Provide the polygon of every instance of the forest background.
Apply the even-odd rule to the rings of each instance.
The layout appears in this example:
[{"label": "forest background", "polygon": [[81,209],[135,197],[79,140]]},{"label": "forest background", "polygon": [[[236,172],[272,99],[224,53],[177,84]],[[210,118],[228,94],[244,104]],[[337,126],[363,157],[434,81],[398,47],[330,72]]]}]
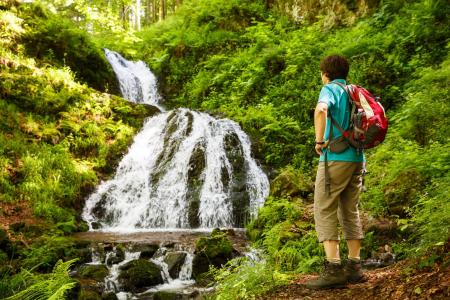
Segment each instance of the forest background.
[{"label": "forest background", "polygon": [[257,219],[247,224],[247,232],[254,246],[265,249],[267,262],[255,266],[239,265],[214,273],[219,283],[218,293],[234,299],[252,297],[285,282],[285,274],[316,271],[321,261],[322,251],[317,242],[310,212],[317,159],[315,155],[312,113],[321,87],[319,62],[325,55],[337,53],[349,58],[351,65],[349,80],[380,96],[390,120],[389,134],[382,145],[367,152],[367,190],[362,197],[366,235],[363,244],[363,258],[371,258],[378,248],[388,245],[399,259],[414,260],[417,268],[432,268],[439,263],[448,263],[450,216],[450,186],[449,119],[450,113],[449,2],[441,0],[330,0],[318,1],[286,0],[256,1],[194,0],[26,1],[0,1],[0,224],[0,297],[6,297],[54,278],[60,278],[54,288],[63,294],[76,285],[63,269],[69,264],[59,265],[60,273],[49,274],[59,259],[69,260],[80,256],[80,250],[70,237],[71,233],[87,229],[80,217],[84,199],[102,179],[108,178],[145,118],[155,112],[144,106],[130,104],[119,97],[116,79],[102,52],[102,48],[112,49],[131,59],[145,61],[158,78],[160,91],[168,108],[187,107],[237,121],[252,139],[254,154],[271,178],[271,193]]}]

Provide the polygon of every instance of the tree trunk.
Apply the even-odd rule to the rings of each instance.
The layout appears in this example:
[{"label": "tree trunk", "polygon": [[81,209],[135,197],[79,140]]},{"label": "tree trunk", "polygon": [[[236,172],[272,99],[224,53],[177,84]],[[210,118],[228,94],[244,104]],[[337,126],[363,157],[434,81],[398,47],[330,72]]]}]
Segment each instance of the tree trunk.
[{"label": "tree trunk", "polygon": [[145,16],[146,24],[151,24],[152,22],[152,0],[147,0],[146,5],[146,11]]},{"label": "tree trunk", "polygon": [[156,22],[157,20],[157,2],[156,0],[152,0],[153,5],[152,6],[153,22]]},{"label": "tree trunk", "polygon": [[160,20],[164,20],[166,17],[167,10],[166,9],[166,0],[160,0]]},{"label": "tree trunk", "polygon": [[136,0],[135,11],[135,27],[137,31],[140,31],[141,27],[141,14],[140,16],[141,8],[141,0]]}]

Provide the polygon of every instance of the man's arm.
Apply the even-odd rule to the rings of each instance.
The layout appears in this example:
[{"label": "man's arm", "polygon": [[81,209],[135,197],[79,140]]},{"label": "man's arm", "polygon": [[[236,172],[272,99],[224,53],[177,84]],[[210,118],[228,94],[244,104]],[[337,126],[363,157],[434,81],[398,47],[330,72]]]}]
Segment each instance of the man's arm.
[{"label": "man's arm", "polygon": [[[327,103],[319,102],[316,107],[314,115],[315,138],[315,142],[320,142],[324,141],[324,132],[325,132],[327,113],[328,107]],[[316,144],[315,147],[316,152],[320,155],[322,154],[322,148],[326,146],[326,144]]]}]

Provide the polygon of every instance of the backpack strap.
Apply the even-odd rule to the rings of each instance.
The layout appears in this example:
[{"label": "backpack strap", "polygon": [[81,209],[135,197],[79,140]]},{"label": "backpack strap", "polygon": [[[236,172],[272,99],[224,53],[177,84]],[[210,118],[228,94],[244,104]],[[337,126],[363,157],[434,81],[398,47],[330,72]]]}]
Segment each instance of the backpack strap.
[{"label": "backpack strap", "polygon": [[349,91],[348,86],[339,82],[335,81],[331,83],[335,83],[345,91],[348,97],[348,102],[351,107],[350,110],[350,118],[349,120],[350,124],[350,128],[346,131],[333,119],[331,117],[331,120],[336,127],[348,141],[350,145],[357,149],[359,152],[363,148],[361,144],[356,141],[348,134],[352,129],[352,125],[354,120],[356,116],[356,105]]},{"label": "backpack strap", "polygon": [[[325,169],[324,167],[325,175],[325,192],[327,196],[330,196],[331,192],[331,180],[329,172],[328,157],[328,150],[329,152],[328,145],[325,149],[324,155],[324,159]],[[330,141],[333,140],[333,124],[347,140],[351,140],[348,137],[348,132],[346,132],[332,116],[331,114],[331,110],[328,110],[328,112],[327,117],[331,120],[330,124],[329,139]],[[347,88],[346,85],[343,84],[339,82],[333,82],[331,83],[335,83],[339,86],[344,89],[348,96],[349,102],[349,104],[351,100],[352,105],[352,109],[350,119],[350,121],[353,116],[354,112],[356,108],[351,98]]]}]

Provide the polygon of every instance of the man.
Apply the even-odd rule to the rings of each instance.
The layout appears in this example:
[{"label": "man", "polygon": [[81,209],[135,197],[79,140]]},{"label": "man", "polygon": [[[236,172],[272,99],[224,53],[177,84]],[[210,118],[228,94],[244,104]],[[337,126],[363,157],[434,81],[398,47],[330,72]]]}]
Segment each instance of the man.
[{"label": "man", "polygon": [[[314,117],[316,143],[315,148],[320,157],[315,185],[314,208],[315,223],[319,241],[323,243],[326,255],[325,269],[318,279],[307,282],[306,286],[313,289],[331,288],[344,286],[349,282],[353,283],[363,281],[364,277],[361,270],[360,257],[360,242],[363,237],[362,229],[358,211],[359,195],[362,184],[362,175],[365,158],[362,152],[350,146],[338,153],[329,150],[329,143],[338,139],[342,134],[333,124],[329,114],[344,130],[348,129],[350,121],[350,107],[345,87],[349,66],[348,61],[344,57],[337,55],[325,57],[320,65],[321,74],[324,85],[320,93]],[[349,249],[348,259],[345,265],[341,263],[339,249],[338,220],[340,224]]]}]

